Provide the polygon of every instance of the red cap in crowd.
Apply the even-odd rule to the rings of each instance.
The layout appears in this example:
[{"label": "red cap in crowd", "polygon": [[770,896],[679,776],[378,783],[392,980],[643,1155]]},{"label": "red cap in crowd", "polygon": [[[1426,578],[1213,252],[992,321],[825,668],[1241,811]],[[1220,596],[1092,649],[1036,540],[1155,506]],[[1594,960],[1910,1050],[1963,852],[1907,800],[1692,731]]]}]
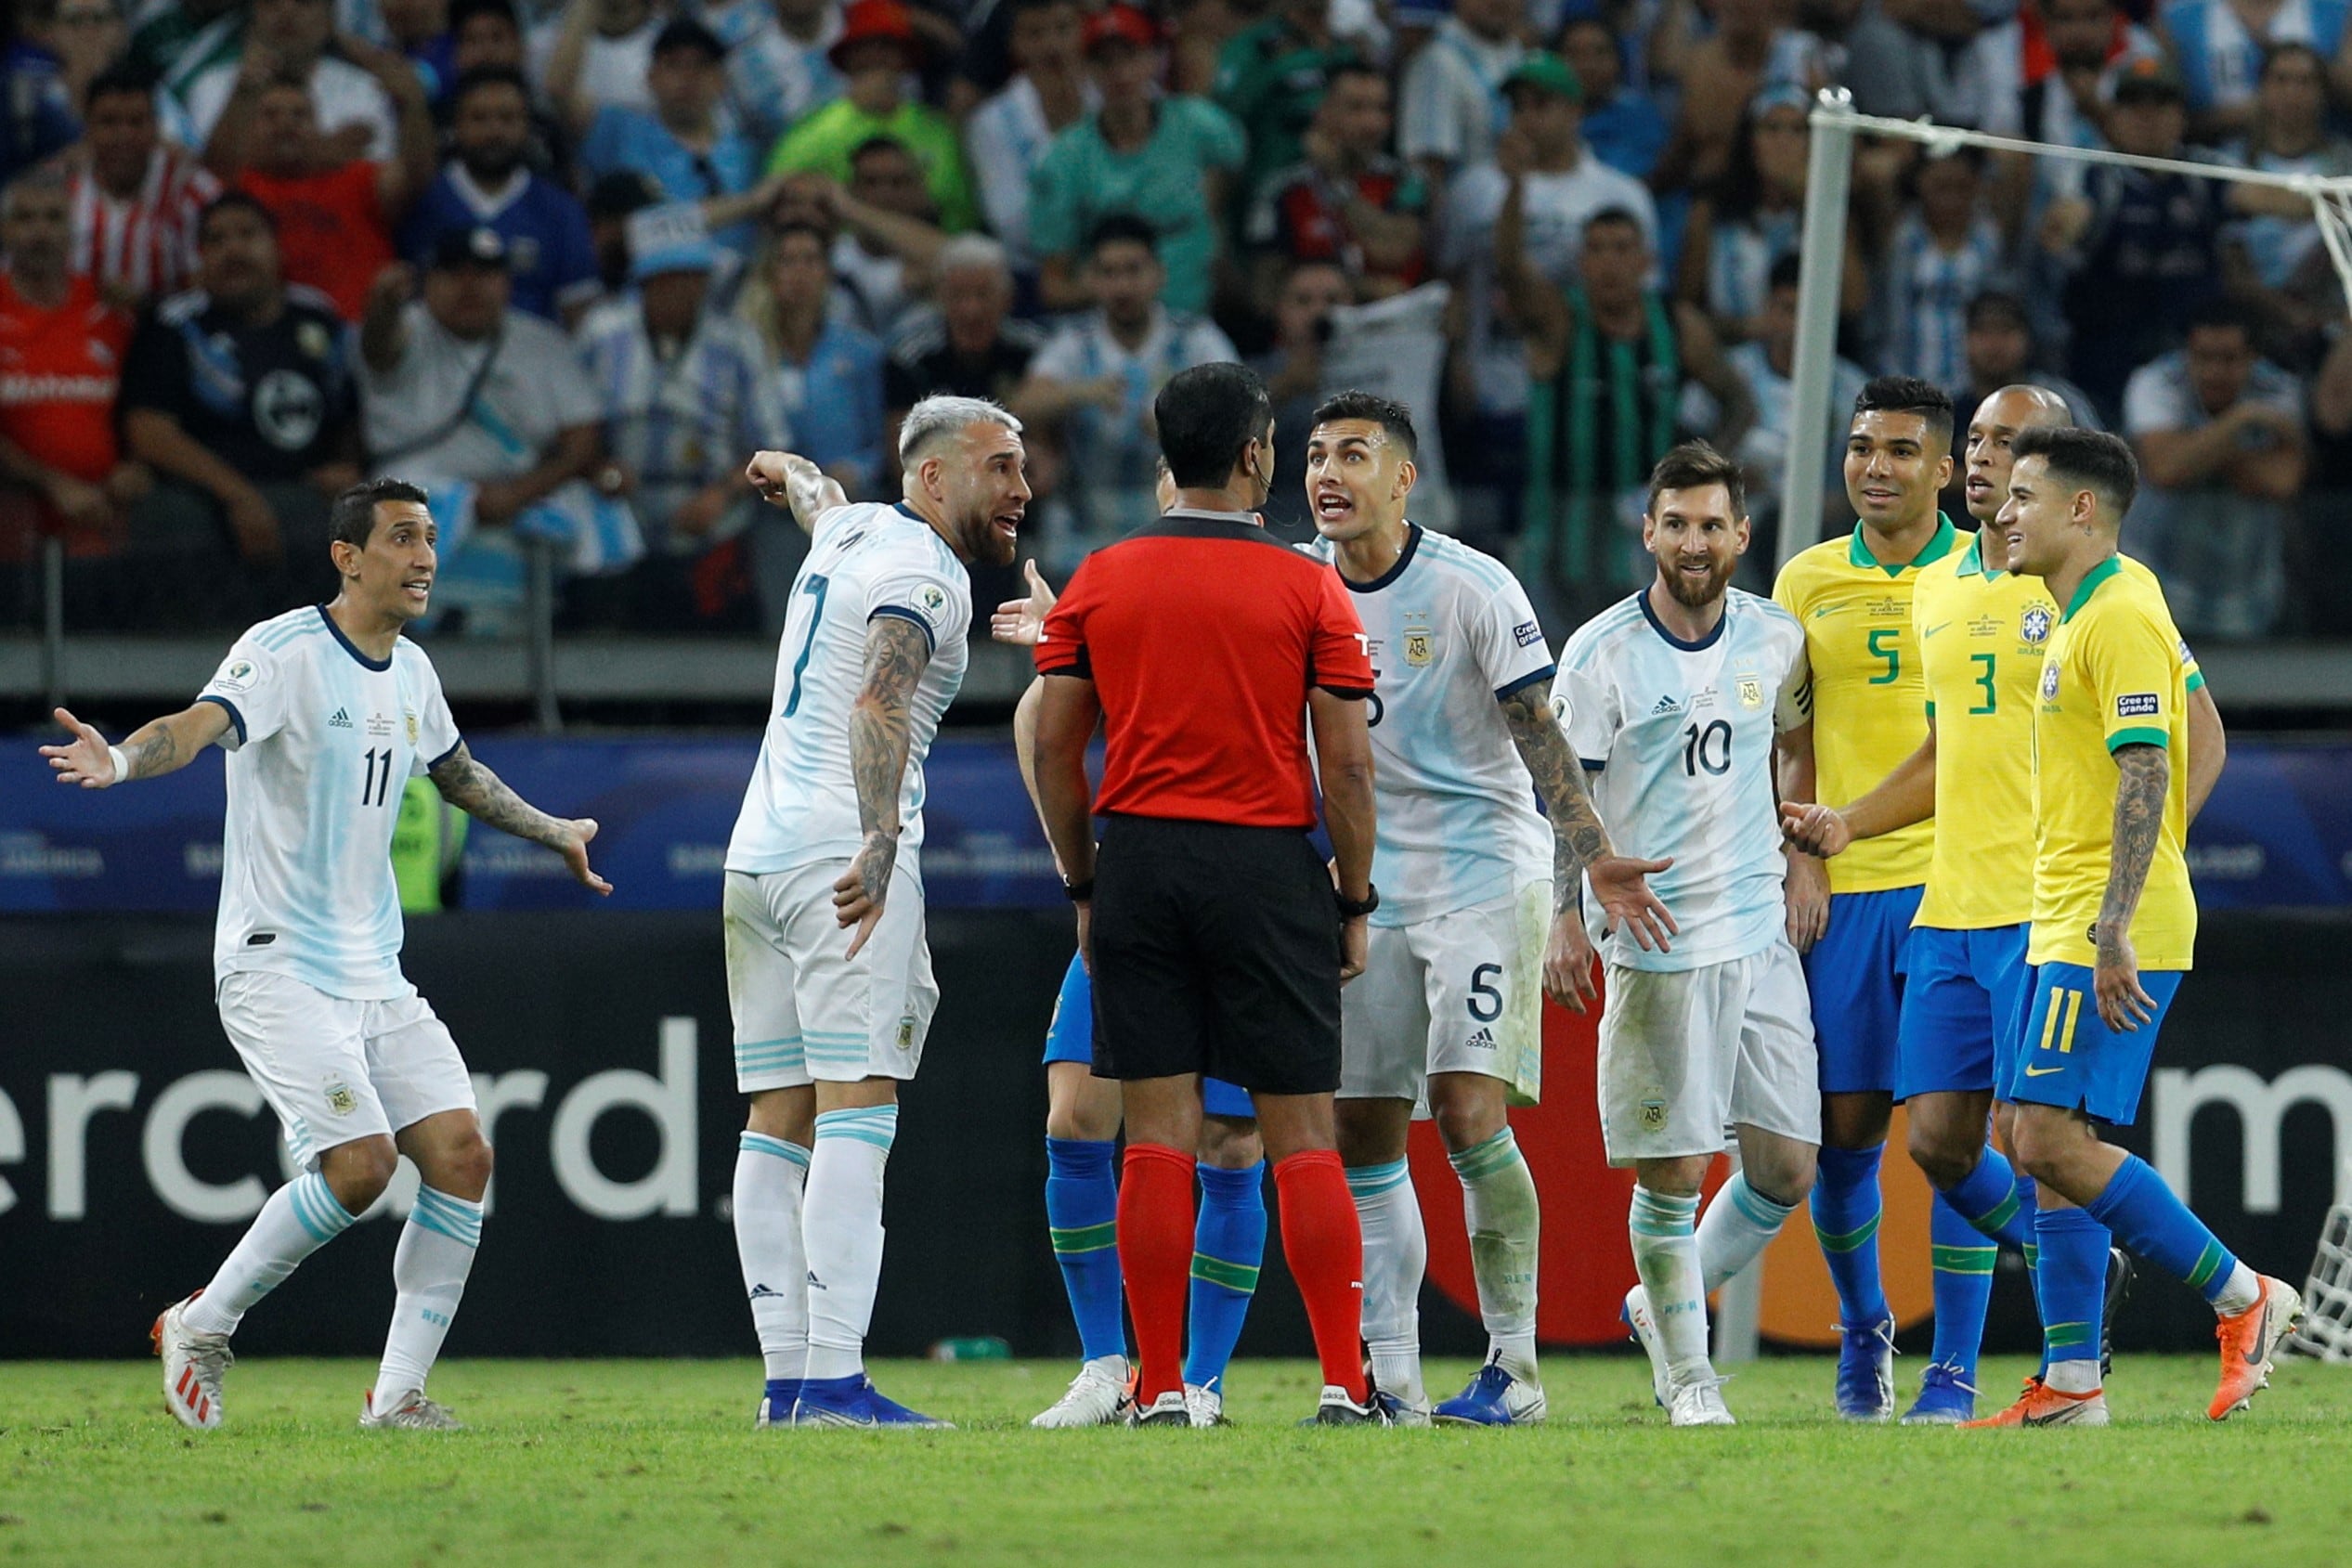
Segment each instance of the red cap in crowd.
[{"label": "red cap in crowd", "polygon": [[1117,43],[1146,50],[1157,47],[1161,41],[1156,25],[1145,13],[1130,6],[1112,4],[1087,19],[1084,26],[1083,47],[1089,56],[1104,45]]},{"label": "red cap in crowd", "polygon": [[845,53],[858,45],[883,40],[899,45],[911,58],[919,53],[920,40],[904,0],[852,0],[843,13],[843,32],[828,49],[828,58],[839,69]]}]

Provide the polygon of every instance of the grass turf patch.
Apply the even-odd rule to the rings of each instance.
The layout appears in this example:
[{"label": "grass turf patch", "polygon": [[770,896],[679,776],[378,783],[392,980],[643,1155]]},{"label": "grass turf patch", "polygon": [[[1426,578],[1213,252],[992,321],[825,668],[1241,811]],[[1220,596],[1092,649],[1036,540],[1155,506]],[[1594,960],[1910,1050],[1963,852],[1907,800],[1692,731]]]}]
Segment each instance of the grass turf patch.
[{"label": "grass turf patch", "polygon": [[[884,1393],[964,1427],[957,1432],[754,1432],[757,1363],[448,1361],[433,1388],[473,1429],[460,1435],[357,1432],[358,1395],[374,1368],[357,1362],[252,1361],[228,1374],[228,1425],[210,1435],[188,1434],[163,1412],[154,1363],[0,1363],[0,1562],[317,1564],[1043,1561],[1438,1562],[1997,1562],[2004,1554],[2048,1564],[2336,1560],[2352,1536],[2352,1373],[2303,1361],[2281,1362],[2270,1392],[2219,1429],[2202,1419],[2213,1379],[2209,1357],[2126,1357],[2109,1388],[2118,1424],[2109,1430],[1993,1432],[1846,1426],[1831,1415],[1828,1360],[1777,1357],[1743,1368],[1726,1391],[1738,1428],[1670,1432],[1636,1357],[1558,1356],[1549,1362],[1550,1424],[1515,1432],[1299,1431],[1319,1380],[1306,1362],[1238,1363],[1228,1408],[1238,1426],[1215,1432],[1026,1430],[1074,1367],[1049,1364],[877,1365]],[[2024,1363],[1989,1365],[1984,1410],[2014,1390]],[[1440,1396],[1467,1381],[1470,1365],[1432,1366]]]}]

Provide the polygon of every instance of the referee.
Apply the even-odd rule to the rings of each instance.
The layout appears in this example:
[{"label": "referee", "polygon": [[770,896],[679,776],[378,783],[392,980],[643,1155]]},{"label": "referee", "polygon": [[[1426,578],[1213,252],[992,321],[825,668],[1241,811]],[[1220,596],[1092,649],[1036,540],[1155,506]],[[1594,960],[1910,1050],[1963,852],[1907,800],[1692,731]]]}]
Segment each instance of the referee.
[{"label": "referee", "polygon": [[[1137,1402],[1142,1424],[1186,1424],[1179,1358],[1194,1236],[1194,1168],[1204,1072],[1250,1090],[1278,1188],[1284,1254],[1305,1301],[1326,1384],[1315,1419],[1325,1424],[1386,1423],[1359,1361],[1362,1251],[1358,1216],[1336,1150],[1332,1102],[1341,1069],[1339,986],[1363,966],[1374,836],[1371,752],[1363,703],[1374,687],[1361,627],[1336,574],[1269,536],[1256,519],[1274,476],[1273,414],[1263,382],[1241,365],[1220,362],[1179,372],[1157,395],[1154,413],[1177,499],[1164,518],[1085,559],[1048,617],[1035,653],[1044,681],[1033,762],[1040,808],[1069,885],[1095,986],[1095,1073],[1121,1081],[1127,1137],[1116,1229],[1138,1354]],[[1084,755],[1099,716],[1106,728],[1099,855],[1090,818]],[[1318,817],[1306,731],[1310,722],[1338,886],[1306,837]]]}]

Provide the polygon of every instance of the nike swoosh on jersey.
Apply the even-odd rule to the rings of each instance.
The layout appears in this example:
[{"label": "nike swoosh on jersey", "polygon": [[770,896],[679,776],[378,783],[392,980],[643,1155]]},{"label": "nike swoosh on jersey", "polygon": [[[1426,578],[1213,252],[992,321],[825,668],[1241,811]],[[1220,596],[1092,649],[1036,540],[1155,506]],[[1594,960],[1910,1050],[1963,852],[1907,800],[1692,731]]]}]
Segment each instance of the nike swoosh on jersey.
[{"label": "nike swoosh on jersey", "polygon": [[1827,615],[1837,613],[1848,606],[1840,603],[1835,603],[1818,607],[1813,611],[1810,618],[1820,618]]},{"label": "nike swoosh on jersey", "polygon": [[1947,628],[1951,624],[1949,620],[1926,628],[1922,634],[1923,639],[1932,637],[1942,630]]}]

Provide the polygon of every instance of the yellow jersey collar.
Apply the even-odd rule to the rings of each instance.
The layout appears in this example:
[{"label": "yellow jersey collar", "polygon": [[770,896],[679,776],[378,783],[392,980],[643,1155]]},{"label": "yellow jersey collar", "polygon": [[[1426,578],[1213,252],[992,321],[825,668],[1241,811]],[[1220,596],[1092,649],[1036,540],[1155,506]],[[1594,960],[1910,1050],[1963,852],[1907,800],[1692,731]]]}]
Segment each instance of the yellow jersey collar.
[{"label": "yellow jersey collar", "polygon": [[2110,556],[2086,575],[2060,616],[2061,623],[2072,619],[2085,605],[2105,581],[2119,575],[2121,568],[2119,556]]},{"label": "yellow jersey collar", "polygon": [[1981,530],[1969,536],[1970,540],[1956,568],[1956,575],[1962,577],[1980,576],[1989,582],[1996,581],[2006,574],[2003,569],[1987,566],[1983,564],[1981,552],[1982,534]]},{"label": "yellow jersey collar", "polygon": [[1908,568],[1923,567],[1950,553],[1956,545],[1957,531],[1948,516],[1938,510],[1938,529],[1916,558],[1908,563],[1887,566],[1878,562],[1865,541],[1864,524],[1857,522],[1851,538],[1849,555],[1850,564],[1857,567],[1875,567],[1894,577]]}]

